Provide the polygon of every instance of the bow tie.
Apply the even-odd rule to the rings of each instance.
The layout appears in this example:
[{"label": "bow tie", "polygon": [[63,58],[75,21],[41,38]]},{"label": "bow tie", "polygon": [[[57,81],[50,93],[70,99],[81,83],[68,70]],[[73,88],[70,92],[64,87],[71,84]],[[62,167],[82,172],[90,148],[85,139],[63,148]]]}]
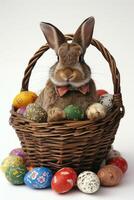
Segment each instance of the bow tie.
[{"label": "bow tie", "polygon": [[89,87],[89,83],[86,84],[78,88],[70,86],[56,86],[56,92],[61,98],[63,96],[70,91],[78,91],[85,95],[85,94],[89,93],[90,89]]}]

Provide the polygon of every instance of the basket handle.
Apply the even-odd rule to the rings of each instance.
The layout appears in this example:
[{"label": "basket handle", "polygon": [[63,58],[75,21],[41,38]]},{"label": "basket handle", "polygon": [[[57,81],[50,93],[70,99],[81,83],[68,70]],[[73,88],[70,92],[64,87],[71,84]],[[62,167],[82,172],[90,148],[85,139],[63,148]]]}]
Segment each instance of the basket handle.
[{"label": "basket handle", "polygon": [[[114,103],[119,106],[122,107],[123,107],[121,94],[120,81],[120,74],[117,68],[115,60],[111,54],[109,52],[98,40],[94,39],[92,39],[91,44],[97,48],[102,54],[109,64],[109,66],[111,71],[113,84],[114,88]],[[49,48],[48,44],[42,46],[33,56],[30,60],[26,69],[24,73],[24,77],[22,81],[22,86],[21,91],[27,91],[28,89],[30,77],[33,69],[35,65],[38,60]],[[65,35],[67,40],[72,40],[73,38],[73,34],[67,34],[69,35]]]}]

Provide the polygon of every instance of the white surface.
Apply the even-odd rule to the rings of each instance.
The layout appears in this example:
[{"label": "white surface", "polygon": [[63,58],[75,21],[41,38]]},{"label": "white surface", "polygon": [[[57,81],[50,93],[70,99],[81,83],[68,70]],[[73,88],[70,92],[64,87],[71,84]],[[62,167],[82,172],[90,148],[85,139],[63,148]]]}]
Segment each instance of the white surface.
[{"label": "white surface", "polygon": [[[96,23],[94,33],[94,37],[101,41],[110,51],[114,56],[117,62],[121,75],[121,82],[123,98],[126,110],[125,118],[122,120],[118,132],[114,145],[117,150],[121,151],[124,156],[128,161],[129,165],[129,169],[123,179],[121,184],[117,187],[111,188],[101,188],[99,192],[93,195],[85,195],[78,191],[74,192],[73,191],[65,195],[60,195],[56,194],[50,190],[41,190],[43,191],[32,190],[24,186],[16,187],[8,183],[2,173],[0,173],[0,199],[9,199],[20,200],[25,199],[40,200],[51,199],[49,200],[70,199],[84,200],[88,199],[101,200],[109,199],[108,200],[133,199],[134,193],[134,170],[133,172],[134,161],[133,157],[134,151],[133,145],[134,141],[133,124],[133,114],[134,110],[133,106],[134,88],[133,84],[134,64],[133,56],[134,48],[134,29],[133,25],[134,13],[134,0],[114,0],[110,1],[104,0],[99,1],[95,0],[39,0],[35,1],[13,0],[0,0],[0,91],[1,95],[0,102],[0,122],[1,126],[0,137],[0,162],[7,156],[10,150],[19,146],[19,142],[15,134],[13,129],[9,126],[8,121],[10,115],[9,112],[13,98],[20,90],[23,73],[28,61],[36,50],[45,42],[43,35],[39,27],[39,22],[44,21],[52,23],[58,27],[65,33],[70,33],[74,32],[81,22],[86,18],[92,15],[96,17]],[[111,92],[112,92],[112,87],[111,76],[107,64],[97,51],[93,48],[89,48],[86,55],[86,61],[91,66],[94,78],[98,88],[104,88]],[[49,67],[55,62],[55,56],[53,52],[49,50],[40,60],[36,66],[31,79],[30,90],[38,91],[42,88],[47,79]]]}]

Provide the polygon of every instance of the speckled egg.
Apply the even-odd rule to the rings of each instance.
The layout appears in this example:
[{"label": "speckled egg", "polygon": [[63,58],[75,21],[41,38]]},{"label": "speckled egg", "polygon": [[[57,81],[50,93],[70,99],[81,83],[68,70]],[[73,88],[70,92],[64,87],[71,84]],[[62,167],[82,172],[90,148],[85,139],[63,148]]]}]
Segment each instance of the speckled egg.
[{"label": "speckled egg", "polygon": [[100,180],[101,184],[101,185],[106,186],[114,186],[118,184],[120,183],[118,182],[120,182],[123,175],[122,171],[121,170],[121,169],[116,166],[112,165],[106,165],[100,169],[97,174]]},{"label": "speckled egg", "polygon": [[31,103],[34,103],[37,97],[37,96],[34,92],[30,91],[23,91],[21,92],[17,95],[15,97],[13,101],[12,105],[17,109],[21,107],[24,107]]},{"label": "speckled egg", "polygon": [[68,105],[64,110],[66,118],[69,120],[82,120],[84,117],[84,111],[79,107],[75,105]]},{"label": "speckled egg", "polygon": [[25,165],[22,165],[18,166],[10,166],[6,171],[5,175],[8,181],[15,185],[20,185],[24,184],[24,177],[27,171],[26,167]]},{"label": "speckled egg", "polygon": [[26,107],[26,111],[24,113],[24,117],[25,117],[30,120],[37,122],[46,122],[47,118],[47,114],[45,110],[37,104],[35,103],[31,104],[30,104]]},{"label": "speckled egg", "polygon": [[81,192],[86,193],[90,193],[88,194],[94,193],[98,191],[100,187],[100,181],[98,177],[94,172],[90,171],[85,171],[81,173],[80,173],[77,180],[77,186]]},{"label": "speckled egg", "polygon": [[109,94],[105,94],[101,96],[100,95],[100,99],[99,102],[108,110],[110,110],[112,108],[113,104],[113,95]]},{"label": "speckled egg", "polygon": [[36,168],[35,168],[30,171],[25,175],[24,180],[25,184],[30,187],[35,189],[39,189],[46,188],[50,187],[52,178],[53,174],[52,176],[52,172],[49,168],[43,167],[38,167]]},{"label": "speckled egg", "polygon": [[2,165],[1,163],[1,168],[3,172],[7,172],[6,171],[10,166],[14,167],[19,166],[24,164],[24,159],[22,157],[18,156],[11,155],[9,156],[3,160]]}]

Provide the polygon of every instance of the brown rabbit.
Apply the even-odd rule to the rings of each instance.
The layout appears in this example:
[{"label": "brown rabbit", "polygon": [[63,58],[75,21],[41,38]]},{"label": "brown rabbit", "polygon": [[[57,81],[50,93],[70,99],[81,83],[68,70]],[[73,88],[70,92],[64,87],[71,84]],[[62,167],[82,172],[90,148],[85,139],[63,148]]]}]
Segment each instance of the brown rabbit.
[{"label": "brown rabbit", "polygon": [[91,78],[91,71],[89,66],[85,63],[84,59],[84,55],[87,47],[90,45],[92,37],[94,25],[95,21],[93,17],[90,17],[83,22],[77,30],[73,38],[72,43],[68,43],[65,38],[61,31],[51,24],[42,22],[41,24],[41,28],[48,43],[49,47],[55,50],[58,60],[50,69],[49,74],[49,79],[44,89],[41,93],[36,101],[39,105],[47,111],[48,115],[48,121],[56,121],[65,119],[64,111],[63,111],[65,107],[71,104],[79,106],[84,110],[87,115],[87,118],[92,119],[90,120],[103,118],[105,116],[106,112],[104,108],[101,104],[97,103],[96,88],[94,82]]}]

